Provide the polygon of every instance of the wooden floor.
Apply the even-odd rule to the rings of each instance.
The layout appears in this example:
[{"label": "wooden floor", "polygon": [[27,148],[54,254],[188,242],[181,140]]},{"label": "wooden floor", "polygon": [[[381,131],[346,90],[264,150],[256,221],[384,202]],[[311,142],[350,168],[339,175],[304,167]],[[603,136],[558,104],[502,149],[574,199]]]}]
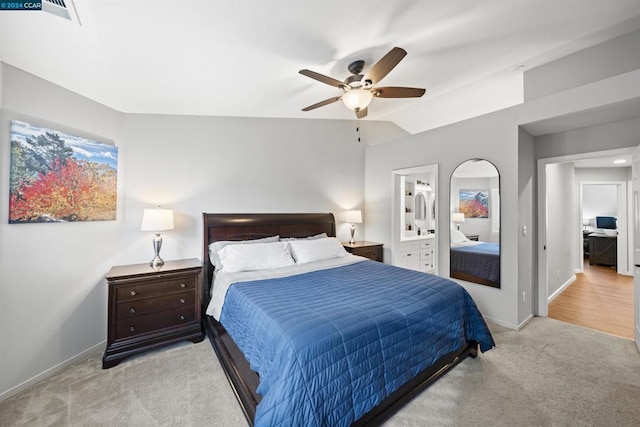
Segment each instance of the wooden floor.
[{"label": "wooden floor", "polygon": [[584,265],[584,273],[577,274],[577,280],[549,304],[549,317],[566,322],[583,326],[621,337],[633,339],[634,335],[633,326],[633,277],[617,274],[614,268],[599,266],[591,266],[586,259]]}]

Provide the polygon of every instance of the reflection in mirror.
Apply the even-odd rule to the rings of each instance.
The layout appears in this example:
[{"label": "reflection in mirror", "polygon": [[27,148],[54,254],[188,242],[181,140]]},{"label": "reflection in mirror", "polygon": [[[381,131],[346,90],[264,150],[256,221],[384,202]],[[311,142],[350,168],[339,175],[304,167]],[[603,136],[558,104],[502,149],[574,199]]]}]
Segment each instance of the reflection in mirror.
[{"label": "reflection in mirror", "polygon": [[423,192],[417,192],[415,198],[415,221],[424,221],[426,218],[426,201]]},{"label": "reflection in mirror", "polygon": [[500,180],[497,168],[490,162],[480,159],[471,159],[459,165],[452,173],[450,187],[450,222],[450,277],[484,285],[500,288]]}]

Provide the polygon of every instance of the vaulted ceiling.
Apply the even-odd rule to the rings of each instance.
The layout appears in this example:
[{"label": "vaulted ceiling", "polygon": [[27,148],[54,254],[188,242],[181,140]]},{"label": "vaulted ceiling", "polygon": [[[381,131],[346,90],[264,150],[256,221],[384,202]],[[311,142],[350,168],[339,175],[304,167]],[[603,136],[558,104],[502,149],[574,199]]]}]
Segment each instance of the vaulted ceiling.
[{"label": "vaulted ceiling", "polygon": [[123,112],[228,116],[330,119],[355,119],[355,115],[339,102],[305,113],[301,108],[341,93],[338,89],[297,74],[303,67],[342,80],[348,76],[347,65],[358,58],[365,61],[365,70],[396,45],[409,53],[382,82],[384,86],[426,87],[427,93],[420,99],[373,99],[367,120],[390,120],[413,133],[453,121],[516,104],[522,101],[522,72],[533,67],[640,27],[640,0],[491,0],[443,1],[439,0],[381,1],[266,0],[262,1],[164,1],[66,0],[74,12],[71,21],[42,12],[0,12],[0,60]]}]

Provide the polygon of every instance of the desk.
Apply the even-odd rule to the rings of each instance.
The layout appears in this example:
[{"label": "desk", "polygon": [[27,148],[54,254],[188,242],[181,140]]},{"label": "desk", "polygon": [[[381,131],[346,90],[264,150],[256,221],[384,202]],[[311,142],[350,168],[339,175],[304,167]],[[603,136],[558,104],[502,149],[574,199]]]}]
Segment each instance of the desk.
[{"label": "desk", "polygon": [[617,267],[617,236],[611,236],[595,233],[589,234],[589,264],[592,265],[596,264]]}]

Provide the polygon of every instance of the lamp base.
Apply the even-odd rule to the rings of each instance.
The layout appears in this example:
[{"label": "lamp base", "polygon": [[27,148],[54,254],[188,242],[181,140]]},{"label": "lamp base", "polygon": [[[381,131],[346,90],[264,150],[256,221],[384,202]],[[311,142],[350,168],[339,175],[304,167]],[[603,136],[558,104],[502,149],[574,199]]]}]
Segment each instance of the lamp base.
[{"label": "lamp base", "polygon": [[156,269],[164,265],[164,261],[160,257],[159,255],[162,244],[162,238],[159,232],[156,232],[153,241],[153,245],[155,253],[155,257],[150,261],[150,266]]},{"label": "lamp base", "polygon": [[354,234],[355,232],[355,225],[356,224],[352,223],[351,228],[351,240],[350,238],[349,242],[351,245],[355,244]]},{"label": "lamp base", "polygon": [[164,264],[164,260],[158,256],[156,256],[151,260],[150,265],[152,267],[155,269],[156,269],[163,266]]}]

